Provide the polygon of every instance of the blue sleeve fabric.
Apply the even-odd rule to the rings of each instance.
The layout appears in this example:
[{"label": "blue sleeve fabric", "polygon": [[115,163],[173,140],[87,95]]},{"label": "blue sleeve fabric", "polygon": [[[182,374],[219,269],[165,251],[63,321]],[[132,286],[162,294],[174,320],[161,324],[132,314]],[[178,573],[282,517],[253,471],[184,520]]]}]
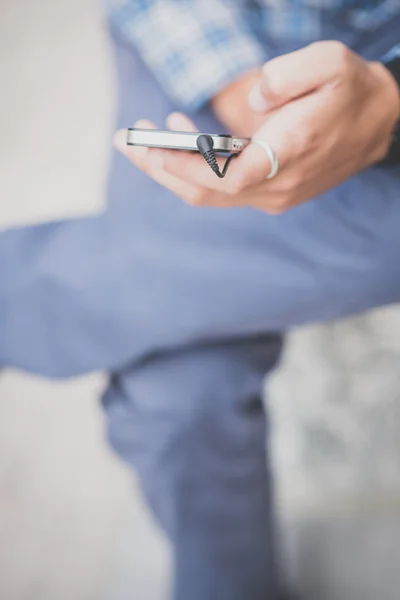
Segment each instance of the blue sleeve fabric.
[{"label": "blue sleeve fabric", "polygon": [[236,4],[231,0],[105,0],[109,20],[126,42],[131,43],[136,47],[147,65],[153,72],[165,90],[181,109],[189,111],[198,110],[216,94],[244,73],[262,65],[267,58],[261,45],[246,28],[245,19],[241,18]]}]

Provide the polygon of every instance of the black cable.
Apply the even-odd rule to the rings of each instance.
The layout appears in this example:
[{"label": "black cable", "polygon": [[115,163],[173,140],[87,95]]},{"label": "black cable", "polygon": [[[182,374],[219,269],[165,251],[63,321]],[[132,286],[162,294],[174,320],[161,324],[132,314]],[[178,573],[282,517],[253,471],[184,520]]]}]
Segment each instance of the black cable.
[{"label": "black cable", "polygon": [[229,165],[233,158],[237,157],[237,154],[230,154],[227,159],[223,167],[222,171],[220,171],[219,167],[213,146],[213,140],[211,136],[206,134],[202,134],[198,136],[196,141],[199,151],[202,155],[214,173],[220,178],[224,178],[227,172]]}]

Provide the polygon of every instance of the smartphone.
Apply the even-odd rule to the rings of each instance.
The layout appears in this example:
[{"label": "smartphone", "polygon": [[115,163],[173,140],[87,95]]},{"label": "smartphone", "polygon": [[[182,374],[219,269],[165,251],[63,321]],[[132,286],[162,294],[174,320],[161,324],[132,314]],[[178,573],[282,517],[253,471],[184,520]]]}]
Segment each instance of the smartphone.
[{"label": "smartphone", "polygon": [[[165,130],[145,129],[129,128],[127,136],[127,145],[150,147],[178,150],[199,152],[197,145],[197,139],[201,132],[185,132]],[[233,154],[241,152],[250,142],[249,138],[236,137],[224,134],[207,134],[212,138],[214,144],[213,148],[215,152],[228,153]]]}]

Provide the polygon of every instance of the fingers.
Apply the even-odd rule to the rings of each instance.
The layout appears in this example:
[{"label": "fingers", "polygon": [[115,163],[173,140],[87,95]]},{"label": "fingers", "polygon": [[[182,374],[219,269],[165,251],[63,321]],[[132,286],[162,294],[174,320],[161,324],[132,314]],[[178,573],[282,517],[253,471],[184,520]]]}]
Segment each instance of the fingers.
[{"label": "fingers", "polygon": [[[148,153],[148,148],[145,147],[133,146],[127,144],[127,130],[123,129],[117,131],[114,137],[113,141],[115,148],[125,156],[138,167],[141,168],[145,161]],[[156,129],[155,125],[151,122],[143,119],[135,123],[135,128],[152,129]]]},{"label": "fingers", "polygon": [[[271,169],[271,164],[267,153],[260,145],[250,144],[232,163],[225,178],[220,180],[212,171],[202,156],[196,153],[181,152],[126,146],[126,130],[116,133],[115,140],[115,146],[134,164],[156,181],[190,204],[213,205],[223,206],[228,205],[241,205],[248,190],[257,185],[264,185],[267,176]],[[196,131],[194,124],[184,115],[174,113],[168,118],[167,123],[169,127],[183,131]],[[149,129],[155,128],[153,123],[144,120],[136,123],[137,127]],[[264,126],[259,133],[260,140],[268,136]],[[222,163],[227,159],[223,158]]]},{"label": "fingers", "polygon": [[[200,154],[153,148],[143,148],[126,145],[126,136],[122,133],[117,133],[115,140],[118,149],[134,163],[138,167],[149,175],[155,178],[151,172],[152,166],[156,166],[161,169],[180,180],[198,187],[207,187],[221,191],[225,188],[224,187]],[[171,130],[190,131],[194,132],[198,131],[192,121],[186,116],[180,113],[171,113],[166,120],[166,124]],[[149,121],[145,120],[140,120],[134,126],[138,128],[155,129],[155,125]],[[216,182],[216,188],[212,185]]]},{"label": "fingers", "polygon": [[[265,149],[258,145],[250,144],[232,163],[225,178],[221,179],[217,178],[202,157],[196,154],[158,151],[159,156],[162,152],[163,167],[168,173],[180,178],[193,185],[198,186],[225,193],[229,196],[235,196],[250,188],[264,183],[271,170],[271,162]],[[280,173],[284,168],[288,158],[288,149],[290,145],[288,137],[282,130],[281,121],[276,114],[268,120],[254,136],[254,140],[264,141],[271,145],[278,157]],[[197,131],[194,125],[186,116],[179,113],[173,113],[167,120],[168,126],[174,129],[190,131]],[[219,159],[221,169],[226,158]]]},{"label": "fingers", "polygon": [[[119,130],[114,137],[114,146],[131,161],[135,165],[160,185],[166,188],[182,199],[191,204],[196,204],[200,195],[200,190],[184,181],[165,172],[163,165],[162,156],[146,147],[127,146],[126,141],[126,130]],[[145,120],[141,120],[136,123],[134,127],[148,129],[156,129],[155,125],[149,121]]]},{"label": "fingers", "polygon": [[[216,176],[212,171],[201,155],[197,153],[157,150],[151,149],[151,155],[157,156],[157,160],[162,161],[163,167],[168,173],[184,180],[196,186],[207,187],[220,191],[224,190],[226,186]],[[198,130],[192,121],[185,115],[181,113],[172,113],[167,117],[166,122],[169,129],[177,131],[197,132]],[[224,158],[218,160],[221,169],[224,162]]]},{"label": "fingers", "polygon": [[193,132],[197,132],[198,130],[192,121],[185,115],[181,113],[176,112],[171,114],[166,118],[166,123],[169,129],[176,131]]},{"label": "fingers", "polygon": [[[169,174],[182,179],[191,184],[230,195],[236,195],[250,187],[263,182],[270,171],[271,165],[267,154],[261,147],[251,144],[232,162],[224,179],[218,178],[201,155],[197,154],[170,152],[163,153],[157,152],[163,161],[163,167]],[[181,127],[186,124],[180,115],[168,120],[168,124]],[[227,157],[217,158],[221,169]]]},{"label": "fingers", "polygon": [[264,66],[260,82],[249,94],[249,105],[257,112],[264,113],[275,109],[292,100],[307,94],[335,80],[337,76],[352,58],[352,53],[345,45],[336,41],[323,41],[314,43],[297,51],[270,60]]}]

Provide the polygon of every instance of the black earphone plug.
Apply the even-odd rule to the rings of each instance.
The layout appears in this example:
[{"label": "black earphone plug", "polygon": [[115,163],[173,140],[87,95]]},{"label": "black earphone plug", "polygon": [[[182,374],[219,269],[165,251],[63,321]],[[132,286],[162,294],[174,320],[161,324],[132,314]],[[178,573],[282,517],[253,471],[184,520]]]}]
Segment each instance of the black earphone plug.
[{"label": "black earphone plug", "polygon": [[225,177],[229,164],[236,155],[232,154],[228,157],[223,168],[222,172],[220,171],[215,152],[213,148],[214,144],[211,136],[206,134],[202,134],[197,137],[196,143],[199,151],[202,155],[214,173],[220,178]]}]

